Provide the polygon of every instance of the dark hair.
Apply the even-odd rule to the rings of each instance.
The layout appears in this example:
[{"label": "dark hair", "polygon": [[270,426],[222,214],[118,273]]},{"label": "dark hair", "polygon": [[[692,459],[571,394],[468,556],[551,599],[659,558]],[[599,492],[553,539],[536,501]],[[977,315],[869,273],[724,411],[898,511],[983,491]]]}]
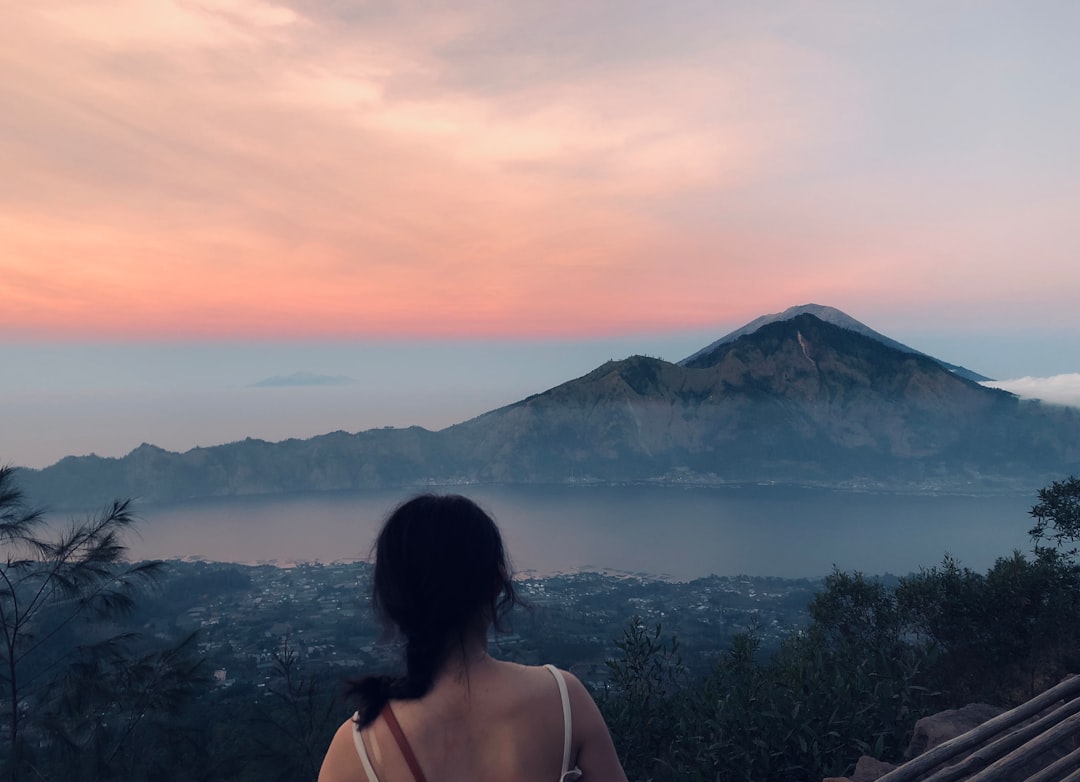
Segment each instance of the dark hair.
[{"label": "dark hair", "polygon": [[395,630],[404,637],[406,670],[403,676],[369,676],[349,682],[348,694],[359,701],[359,725],[367,725],[377,717],[389,699],[419,699],[429,692],[439,671],[455,650],[464,654],[465,639],[478,622],[490,622],[502,630],[502,620],[517,601],[500,533],[492,518],[472,501],[460,495],[423,494],[404,502],[391,513],[376,539],[372,600],[373,609],[386,628]]}]

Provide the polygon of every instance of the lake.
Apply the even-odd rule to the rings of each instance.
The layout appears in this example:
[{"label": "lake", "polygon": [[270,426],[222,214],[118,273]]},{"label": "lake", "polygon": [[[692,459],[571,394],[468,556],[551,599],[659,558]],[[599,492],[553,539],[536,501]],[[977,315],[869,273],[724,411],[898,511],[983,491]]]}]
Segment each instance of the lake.
[{"label": "lake", "polygon": [[[1035,496],[907,495],[845,492],[784,486],[697,488],[629,485],[623,486],[461,486],[439,489],[469,495],[494,515],[504,534],[517,573],[542,576],[575,571],[619,572],[683,580],[709,575],[766,575],[790,578],[823,576],[834,568],[901,575],[940,562],[946,551],[975,570],[985,570],[998,557],[1029,548],[1027,532],[1032,523],[1028,513]],[[412,494],[407,489],[220,498],[138,508],[143,521],[129,542],[135,558],[190,558],[285,565],[301,561],[340,561],[366,558],[381,522],[395,505]]]}]

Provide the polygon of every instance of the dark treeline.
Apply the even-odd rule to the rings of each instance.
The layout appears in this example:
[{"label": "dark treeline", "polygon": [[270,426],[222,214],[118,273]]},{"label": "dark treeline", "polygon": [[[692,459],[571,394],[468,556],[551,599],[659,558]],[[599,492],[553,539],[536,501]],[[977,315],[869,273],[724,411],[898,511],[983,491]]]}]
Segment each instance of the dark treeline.
[{"label": "dark treeline", "polygon": [[[815,780],[849,771],[861,753],[896,761],[916,720],[925,714],[979,700],[1008,706],[1080,669],[1080,573],[1075,546],[1080,533],[1080,481],[1070,478],[1039,491],[1030,552],[1005,554],[987,573],[972,572],[951,559],[909,577],[886,580],[837,571],[820,583],[756,579],[705,579],[681,585],[584,575],[521,583],[531,608],[514,616],[512,635],[496,640],[497,655],[529,663],[552,662],[572,669],[594,687],[631,780]],[[7,780],[314,780],[331,735],[350,710],[340,697],[342,680],[358,670],[390,666],[394,649],[380,642],[366,603],[366,565],[287,571],[207,564],[125,563],[121,536],[134,520],[121,502],[51,538],[39,513],[25,504],[11,469],[0,469],[0,621],[4,626],[0,655],[0,758]]]},{"label": "dark treeline", "polygon": [[681,664],[676,641],[638,622],[632,623],[619,644],[621,655],[611,662],[613,686],[600,698],[631,780],[815,780],[849,773],[862,753],[892,762],[900,761],[918,717],[975,701],[1007,706],[1019,703],[1060,680],[1067,672],[1080,672],[1080,573],[1076,545],[1080,537],[1080,479],[1070,478],[1039,490],[1039,501],[1033,508],[1032,551],[1001,557],[984,575],[963,567],[951,558],[891,585],[858,573],[834,572],[809,605],[811,624],[790,634],[773,654],[759,655],[759,640],[753,631],[738,635],[710,673],[694,677]]}]

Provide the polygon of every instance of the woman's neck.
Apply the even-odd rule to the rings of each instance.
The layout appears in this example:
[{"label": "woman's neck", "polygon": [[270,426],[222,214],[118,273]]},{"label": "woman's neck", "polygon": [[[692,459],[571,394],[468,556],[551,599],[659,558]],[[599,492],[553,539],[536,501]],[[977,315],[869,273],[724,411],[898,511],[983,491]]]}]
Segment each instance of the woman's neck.
[{"label": "woman's neck", "polygon": [[487,664],[493,659],[488,655],[487,629],[485,625],[482,630],[471,633],[464,639],[462,645],[452,648],[441,671],[438,678],[450,677],[467,680],[470,669]]}]

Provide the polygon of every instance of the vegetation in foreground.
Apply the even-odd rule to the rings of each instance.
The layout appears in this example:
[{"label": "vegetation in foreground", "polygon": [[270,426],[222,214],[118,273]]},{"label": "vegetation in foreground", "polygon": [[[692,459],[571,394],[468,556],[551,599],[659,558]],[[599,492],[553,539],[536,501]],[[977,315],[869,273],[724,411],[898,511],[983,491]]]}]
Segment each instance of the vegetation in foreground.
[{"label": "vegetation in foreground", "polygon": [[702,677],[689,676],[681,665],[676,640],[633,620],[619,644],[621,655],[610,662],[613,683],[600,699],[631,780],[817,780],[850,772],[862,753],[893,762],[901,761],[915,721],[929,713],[975,701],[1016,705],[1080,668],[1080,563],[1076,560],[1080,532],[1080,480],[1071,477],[1040,490],[1033,509],[1032,552],[1001,557],[985,574],[973,572],[950,558],[891,587],[859,573],[834,572],[810,603],[811,625],[790,635],[773,655],[762,658],[753,629],[737,637],[713,671]]},{"label": "vegetation in foreground", "polygon": [[[1080,573],[1076,547],[1080,534],[1080,479],[1070,478],[1041,489],[1033,509],[1032,551],[1003,557],[983,575],[950,560],[892,584],[857,573],[834,572],[809,604],[810,621],[774,644],[774,630],[751,628],[707,658],[643,618],[630,617],[608,664],[607,682],[597,694],[631,780],[812,780],[849,771],[861,753],[898,760],[917,717],[977,699],[1005,705],[1018,702],[1080,667]],[[51,538],[38,511],[25,506],[10,469],[0,468],[0,625],[0,763],[8,780],[314,780],[325,747],[347,707],[338,699],[342,668],[302,659],[288,641],[254,666],[266,671],[265,683],[214,687],[205,646],[193,635],[133,621],[141,606],[190,587],[158,564],[127,565],[120,536],[133,523],[128,507],[121,502]],[[525,627],[520,645],[509,648],[526,662],[546,652],[529,645]],[[528,622],[541,636],[560,624],[540,611]],[[222,572],[220,589],[240,589],[236,574]],[[686,627],[668,615],[666,627]],[[553,659],[567,666],[578,659]]]}]

